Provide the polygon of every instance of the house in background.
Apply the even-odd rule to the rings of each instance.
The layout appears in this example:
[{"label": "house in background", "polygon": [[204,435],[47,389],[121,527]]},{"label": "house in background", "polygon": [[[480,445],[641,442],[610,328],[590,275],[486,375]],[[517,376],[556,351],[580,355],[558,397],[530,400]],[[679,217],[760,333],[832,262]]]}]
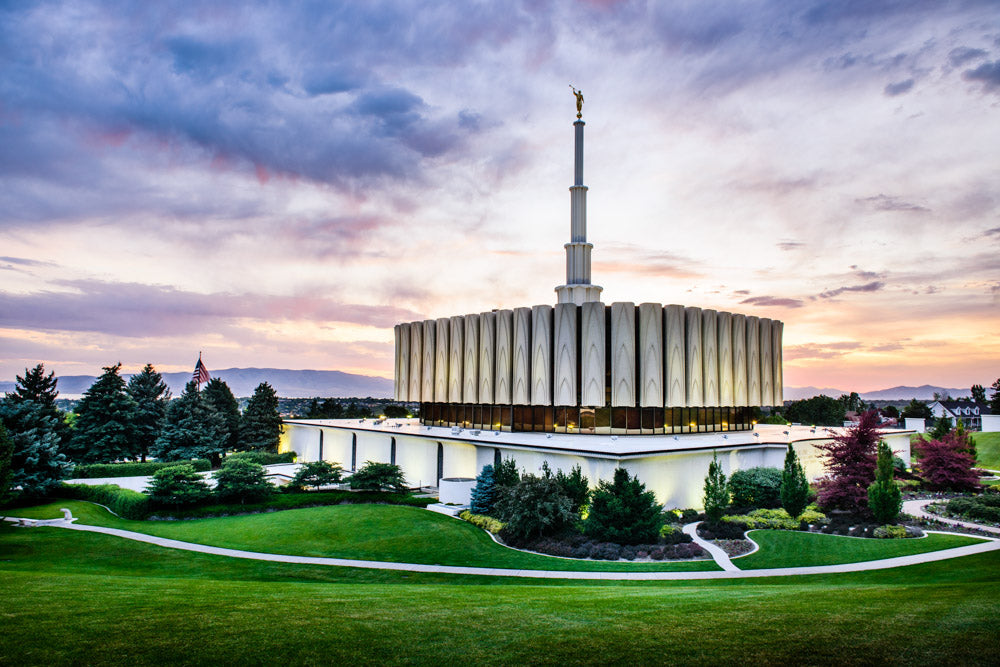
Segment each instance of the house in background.
[{"label": "house in background", "polygon": [[929,407],[935,420],[945,416],[951,417],[952,422],[956,427],[960,421],[966,431],[982,431],[982,415],[990,415],[988,405],[967,399],[958,400],[941,400],[932,402]]}]

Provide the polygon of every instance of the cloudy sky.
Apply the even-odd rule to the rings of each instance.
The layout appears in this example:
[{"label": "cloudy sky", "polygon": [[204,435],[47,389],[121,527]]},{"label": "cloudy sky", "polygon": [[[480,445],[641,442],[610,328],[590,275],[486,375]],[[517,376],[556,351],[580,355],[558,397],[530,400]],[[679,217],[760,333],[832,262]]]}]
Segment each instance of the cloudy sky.
[{"label": "cloudy sky", "polygon": [[1000,8],[991,1],[531,2],[202,2],[17,2],[0,4],[0,380],[40,361],[61,375],[91,373],[119,360],[131,371],[150,361],[163,371],[189,370],[202,349],[208,367],[326,368],[391,377],[394,322],[554,302],[553,287],[563,282],[572,166],[573,84],[585,92],[589,240],[595,243],[593,281],[604,286],[605,301],[681,303],[784,320],[786,385],[868,390],[900,384],[989,385],[1000,371]]}]

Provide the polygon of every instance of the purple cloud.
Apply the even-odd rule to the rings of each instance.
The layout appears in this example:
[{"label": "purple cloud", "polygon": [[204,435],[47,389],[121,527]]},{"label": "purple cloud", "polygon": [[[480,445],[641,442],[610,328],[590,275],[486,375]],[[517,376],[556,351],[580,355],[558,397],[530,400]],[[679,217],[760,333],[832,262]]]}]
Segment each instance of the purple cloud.
[{"label": "purple cloud", "polygon": [[885,283],[880,281],[874,281],[863,285],[853,286],[847,286],[825,291],[816,296],[821,299],[830,299],[846,292],[852,292],[869,293],[879,291],[884,288]]},{"label": "purple cloud", "polygon": [[891,97],[898,96],[909,92],[913,87],[915,83],[913,77],[899,82],[887,84],[884,89],[884,95]]},{"label": "purple cloud", "polygon": [[983,82],[983,90],[986,92],[996,92],[1000,93],[1000,60],[983,63],[974,69],[966,70],[963,74],[963,78],[969,81],[979,82]]},{"label": "purple cloud", "polygon": [[784,298],[769,296],[759,296],[745,299],[739,303],[744,304],[758,306],[796,308],[800,307],[804,304],[801,300],[792,298]]}]

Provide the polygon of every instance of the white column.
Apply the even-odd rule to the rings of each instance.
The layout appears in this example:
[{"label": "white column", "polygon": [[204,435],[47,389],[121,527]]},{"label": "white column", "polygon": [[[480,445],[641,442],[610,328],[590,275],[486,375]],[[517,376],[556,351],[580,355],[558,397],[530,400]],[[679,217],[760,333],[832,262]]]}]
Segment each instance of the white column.
[{"label": "white column", "polygon": [[434,402],[443,403],[448,402],[449,362],[449,338],[450,322],[449,318],[440,318],[436,320],[435,363]]},{"label": "white column", "polygon": [[770,406],[775,405],[773,389],[773,357],[771,353],[771,319],[762,318],[760,321],[760,330],[759,334],[760,340],[761,380],[761,405]]},{"label": "white column", "polygon": [[702,335],[701,328],[702,322],[701,309],[697,307],[685,307],[686,372],[687,384],[685,406],[696,407],[704,405],[703,377]]},{"label": "white column", "polygon": [[400,378],[400,364],[401,346],[400,342],[401,338],[401,324],[394,325],[394,364],[393,387],[393,401],[401,401]]},{"label": "white column", "polygon": [[732,344],[733,340],[732,327],[732,314],[728,312],[719,312],[718,317],[718,352],[719,374],[719,405],[726,407],[735,405],[734,400],[733,371]]},{"label": "white column", "polygon": [[450,316],[449,356],[448,403],[462,403],[464,354],[465,324],[463,316]]},{"label": "white column", "polygon": [[686,396],[687,384],[685,368],[686,349],[685,336],[685,317],[684,306],[674,304],[664,307],[664,342],[665,384],[666,388],[665,403],[667,407],[680,407],[686,405]]},{"label": "white column", "polygon": [[399,400],[409,402],[409,376],[410,338],[411,336],[409,323],[404,323],[400,325],[400,338],[398,355],[399,357]]},{"label": "white column", "polygon": [[463,370],[463,403],[474,404],[479,402],[478,397],[479,379],[478,372],[479,350],[479,314],[464,315],[465,327],[464,361]]},{"label": "white column", "polygon": [[639,402],[642,407],[664,407],[663,376],[664,365],[663,360],[664,345],[663,328],[663,309],[660,303],[643,303],[638,307],[639,317],[639,371],[640,377]]},{"label": "white column", "polygon": [[586,406],[603,407],[606,403],[606,346],[605,305],[598,301],[584,303],[581,307],[581,405]]},{"label": "white column", "polygon": [[635,353],[636,332],[635,327],[635,307],[633,302],[616,302],[611,304],[611,336],[612,340],[611,355],[612,406],[626,406],[631,407],[636,405],[636,393],[635,382],[636,378]]},{"label": "white column", "polygon": [[577,406],[577,342],[578,338],[577,325],[577,315],[578,305],[570,303],[565,303],[554,306],[554,357],[553,380],[553,404],[557,406]]},{"label": "white column", "polygon": [[748,382],[746,350],[747,340],[747,319],[745,315],[739,314],[733,314],[732,340],[734,404],[735,406],[748,406],[748,401],[747,382]]},{"label": "white column", "polygon": [[531,348],[531,309],[524,307],[514,309],[513,359],[512,403],[516,405],[530,405],[530,398],[531,366],[530,362]]},{"label": "white column", "polygon": [[746,319],[746,338],[748,405],[753,406],[761,406],[760,347],[760,322],[758,317],[749,315]]},{"label": "white column", "polygon": [[775,405],[783,405],[783,351],[782,347],[783,323],[774,319],[772,322],[772,344],[773,374],[774,378],[773,385],[773,390]]},{"label": "white column", "polygon": [[479,401],[484,404],[494,404],[494,383],[495,361],[494,357],[496,348],[496,312],[487,312],[480,314],[479,357]]},{"label": "white column", "polygon": [[718,382],[719,378],[718,359],[717,311],[709,309],[702,311],[703,386],[704,398],[704,406],[715,407],[719,405],[719,397]]},{"label": "white column", "polygon": [[513,312],[509,310],[501,310],[496,313],[496,357],[494,385],[495,391],[495,403],[499,405],[508,405],[512,403],[512,371],[513,349]]},{"label": "white column", "polygon": [[553,307],[546,305],[536,305],[531,310],[532,340],[531,367],[531,384],[530,397],[532,405],[552,405],[552,375],[553,367],[552,352],[553,340],[552,329]]},{"label": "white column", "polygon": [[434,398],[434,375],[435,355],[436,351],[435,342],[436,324],[434,320],[426,320],[422,322],[423,335],[421,385],[420,395],[423,402],[433,402]]},{"label": "white column", "polygon": [[409,325],[411,337],[410,342],[409,385],[408,399],[413,402],[417,402],[421,401],[421,394],[422,346],[422,339],[423,329],[422,322],[414,322]]}]

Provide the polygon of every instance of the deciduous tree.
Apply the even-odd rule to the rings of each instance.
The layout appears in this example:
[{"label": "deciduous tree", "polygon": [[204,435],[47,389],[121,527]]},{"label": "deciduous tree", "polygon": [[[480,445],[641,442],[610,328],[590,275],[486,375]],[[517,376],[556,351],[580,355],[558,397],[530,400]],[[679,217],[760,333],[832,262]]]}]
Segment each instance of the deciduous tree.
[{"label": "deciduous tree", "polygon": [[288,485],[297,488],[311,486],[318,490],[322,486],[339,483],[342,478],[343,470],[340,464],[321,460],[305,463],[299,468]]},{"label": "deciduous tree", "polygon": [[506,537],[519,540],[548,535],[556,533],[571,525],[574,518],[571,502],[553,476],[548,477],[525,474],[514,486],[501,488],[496,506],[496,515],[506,524],[502,534]]},{"label": "deciduous tree", "polygon": [[578,464],[571,469],[570,473],[566,474],[561,469],[557,470],[555,477],[565,493],[571,500],[573,511],[579,515],[583,507],[587,505],[591,495],[591,491],[589,485],[589,479],[583,475],[581,466]]},{"label": "deciduous tree", "polygon": [[825,510],[844,510],[859,514],[867,514],[868,508],[867,488],[874,482],[877,444],[880,438],[879,421],[877,410],[869,410],[862,414],[858,422],[847,428],[845,432],[834,436],[831,442],[818,445],[828,474],[819,481],[818,503]]},{"label": "deciduous tree", "polygon": [[940,438],[916,442],[914,446],[918,457],[915,470],[929,490],[976,490],[979,485],[978,475],[975,471],[975,458],[968,451],[968,439],[956,430]]},{"label": "deciduous tree", "polygon": [[994,392],[989,404],[991,413],[995,415],[1000,415],[1000,379],[997,379],[991,386]]},{"label": "deciduous tree", "polygon": [[399,465],[367,461],[360,469],[353,473],[349,480],[351,488],[360,490],[405,492],[407,488],[402,470]]}]

